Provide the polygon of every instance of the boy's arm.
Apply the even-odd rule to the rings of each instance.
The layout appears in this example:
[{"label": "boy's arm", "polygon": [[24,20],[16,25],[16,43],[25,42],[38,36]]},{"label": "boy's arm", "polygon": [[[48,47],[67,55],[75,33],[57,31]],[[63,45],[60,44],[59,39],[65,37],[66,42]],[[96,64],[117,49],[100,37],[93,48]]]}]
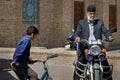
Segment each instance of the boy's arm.
[{"label": "boy's arm", "polygon": [[16,49],[14,55],[15,53],[13,60],[15,62],[16,62],[20,59],[28,45],[29,45],[29,41],[26,40],[22,42],[17,45]]}]

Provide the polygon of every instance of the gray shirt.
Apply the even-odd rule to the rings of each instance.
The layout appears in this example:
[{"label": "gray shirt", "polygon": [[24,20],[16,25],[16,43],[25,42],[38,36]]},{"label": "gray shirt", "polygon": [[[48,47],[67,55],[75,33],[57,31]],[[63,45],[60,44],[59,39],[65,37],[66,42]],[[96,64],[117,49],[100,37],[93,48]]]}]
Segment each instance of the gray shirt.
[{"label": "gray shirt", "polygon": [[93,23],[89,23],[89,33],[90,31],[89,36],[89,40],[88,38],[89,41],[94,40],[96,40],[94,34],[94,27]]}]

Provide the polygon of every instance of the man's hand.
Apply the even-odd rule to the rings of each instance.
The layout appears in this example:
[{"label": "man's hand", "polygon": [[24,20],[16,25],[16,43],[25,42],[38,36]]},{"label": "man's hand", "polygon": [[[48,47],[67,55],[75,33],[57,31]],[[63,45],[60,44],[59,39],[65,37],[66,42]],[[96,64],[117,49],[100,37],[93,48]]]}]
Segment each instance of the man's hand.
[{"label": "man's hand", "polygon": [[112,42],[114,39],[112,36],[109,36],[109,42]]},{"label": "man's hand", "polygon": [[76,37],[75,42],[80,42],[80,37]]}]

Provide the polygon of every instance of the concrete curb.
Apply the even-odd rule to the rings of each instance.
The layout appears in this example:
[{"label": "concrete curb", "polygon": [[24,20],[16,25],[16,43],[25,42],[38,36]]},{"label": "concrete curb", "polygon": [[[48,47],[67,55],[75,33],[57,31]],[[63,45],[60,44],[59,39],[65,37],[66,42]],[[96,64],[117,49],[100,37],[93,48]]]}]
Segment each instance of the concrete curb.
[{"label": "concrete curb", "polygon": [[[75,57],[76,53],[76,51],[68,50],[64,49],[66,48],[59,47],[61,48],[56,48],[48,49],[44,47],[32,47],[31,50],[31,54],[38,54],[42,55],[46,54],[49,55],[53,54],[57,54],[61,56],[68,56]],[[118,58],[120,59],[120,50],[112,50],[114,51],[109,51],[107,52],[107,56],[111,58],[111,57]],[[9,53],[13,54],[15,50],[15,48],[6,48],[0,47],[0,53]]]},{"label": "concrete curb", "polygon": [[[63,48],[56,48],[48,49],[44,47],[32,47],[31,50],[31,54],[35,54],[46,55],[44,54],[48,55],[57,54],[61,56],[75,56],[76,52],[76,51],[67,50]],[[15,50],[15,48],[6,48],[0,47],[0,53],[8,53],[13,54]]]}]

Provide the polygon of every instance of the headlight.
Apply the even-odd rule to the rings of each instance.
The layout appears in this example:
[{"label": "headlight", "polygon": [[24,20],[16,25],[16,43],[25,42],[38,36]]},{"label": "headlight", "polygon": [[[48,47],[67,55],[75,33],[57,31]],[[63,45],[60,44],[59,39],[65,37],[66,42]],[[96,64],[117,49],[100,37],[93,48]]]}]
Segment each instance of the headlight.
[{"label": "headlight", "polygon": [[95,56],[97,56],[99,53],[100,55],[101,49],[98,45],[93,45],[90,49],[90,53]]},{"label": "headlight", "polygon": [[94,57],[90,54],[86,54],[86,59],[89,61],[91,61],[93,58]]},{"label": "headlight", "polygon": [[103,53],[102,52],[99,56],[99,60],[102,61],[106,60],[106,55]]}]

